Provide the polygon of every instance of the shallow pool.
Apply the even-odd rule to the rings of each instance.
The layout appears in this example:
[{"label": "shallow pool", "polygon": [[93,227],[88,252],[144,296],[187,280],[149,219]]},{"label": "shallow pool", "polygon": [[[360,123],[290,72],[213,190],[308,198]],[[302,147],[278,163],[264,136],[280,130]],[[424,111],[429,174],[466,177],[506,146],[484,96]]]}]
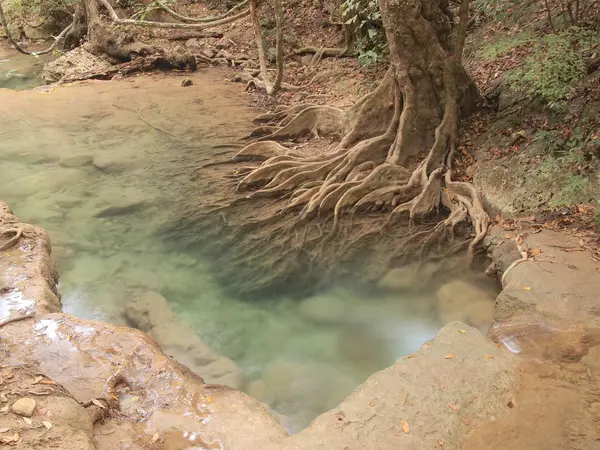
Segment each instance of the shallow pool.
[{"label": "shallow pool", "polygon": [[92,319],[124,324],[123,311],[128,301],[148,291],[160,292],[206,344],[239,364],[246,378],[243,389],[267,403],[280,414],[291,432],[306,426],[316,415],[334,407],[371,373],[389,366],[394,360],[413,351],[434,335],[445,320],[439,313],[435,292],[410,293],[376,292],[354,286],[332,286],[310,298],[298,299],[295,292],[282,292],[280,298],[248,303],[227,295],[212,275],[214,267],[201,253],[178,251],[160,231],[175,217],[185,214],[182,193],[194,167],[210,159],[205,149],[238,139],[251,129],[251,118],[258,112],[244,106],[246,100],[239,86],[222,81],[224,74],[217,70],[193,75],[193,86],[181,88],[181,78],[174,75],[152,75],[108,82],[97,81],[65,86],[47,93],[0,91],[0,196],[21,219],[44,227],[50,234],[58,268],[65,312]]}]

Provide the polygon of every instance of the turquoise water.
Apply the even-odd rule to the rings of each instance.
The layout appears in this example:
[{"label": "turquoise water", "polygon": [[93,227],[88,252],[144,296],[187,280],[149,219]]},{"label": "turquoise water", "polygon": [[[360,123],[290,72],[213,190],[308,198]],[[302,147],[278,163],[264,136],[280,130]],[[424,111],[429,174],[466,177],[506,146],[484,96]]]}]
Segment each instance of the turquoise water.
[{"label": "turquoise water", "polygon": [[53,243],[53,254],[61,274],[60,287],[65,311],[89,319],[125,324],[124,307],[132,299],[150,290],[162,294],[173,306],[175,310],[213,350],[234,360],[242,369],[246,382],[240,387],[270,405],[279,415],[292,432],[306,426],[316,415],[334,407],[371,373],[392,364],[398,357],[412,352],[434,335],[444,321],[437,310],[435,293],[384,293],[354,286],[331,286],[311,298],[298,299],[295,292],[282,292],[278,298],[248,303],[225,294],[223,287],[214,279],[211,261],[199,253],[180,251],[160,233],[176,216],[185,214],[181,193],[198,163],[206,160],[208,147],[237,139],[249,131],[254,111],[243,106],[246,101],[238,86],[225,83],[220,71],[194,75],[194,86],[182,88],[178,77],[166,75],[147,76],[109,82],[92,82],[59,88],[49,93],[0,91],[0,109],[3,119],[0,131],[0,196],[21,219],[47,228]]}]

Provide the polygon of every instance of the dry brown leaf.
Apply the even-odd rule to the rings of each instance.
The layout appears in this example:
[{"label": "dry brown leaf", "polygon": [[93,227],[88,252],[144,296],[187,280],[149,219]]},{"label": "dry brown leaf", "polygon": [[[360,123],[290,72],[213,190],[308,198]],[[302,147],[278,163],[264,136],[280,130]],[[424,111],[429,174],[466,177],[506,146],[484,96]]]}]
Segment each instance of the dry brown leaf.
[{"label": "dry brown leaf", "polygon": [[103,403],[96,399],[92,399],[91,402],[95,405],[103,409],[105,409],[105,405]]},{"label": "dry brown leaf", "polygon": [[27,417],[24,417],[22,418],[24,422],[28,425],[31,425],[32,424],[32,420],[31,419]]},{"label": "dry brown leaf", "polygon": [[445,356],[445,359],[452,359],[454,356],[454,354],[449,354]]},{"label": "dry brown leaf", "polygon": [[537,256],[541,253],[541,249],[539,248],[535,248],[531,250],[531,254],[533,257]]},{"label": "dry brown leaf", "polygon": [[404,398],[403,404],[406,405],[408,401],[408,392],[406,392]]},{"label": "dry brown leaf", "polygon": [[209,404],[213,402],[212,396],[211,398],[209,395],[206,399],[206,403]]},{"label": "dry brown leaf", "polygon": [[58,384],[53,380],[47,379],[41,379],[43,380],[39,381],[39,384],[48,385],[54,385]]},{"label": "dry brown leaf", "polygon": [[372,400],[369,404],[370,407],[374,407],[375,406],[375,402],[373,401]]},{"label": "dry brown leaf", "polygon": [[453,411],[456,411],[457,410],[457,406],[454,405],[450,403],[448,403],[448,407]]},{"label": "dry brown leaf", "polygon": [[484,358],[487,359],[494,359],[494,357],[490,355],[484,355]]},{"label": "dry brown leaf", "polygon": [[46,429],[50,430],[52,428],[52,424],[48,421],[43,421],[42,423]]},{"label": "dry brown leaf", "polygon": [[401,423],[402,431],[403,429],[404,433],[408,434],[410,430],[410,428],[408,424],[404,419]]},{"label": "dry brown leaf", "polygon": [[158,441],[159,437],[160,436],[158,432],[156,432],[153,436],[151,440],[151,443],[156,443]]},{"label": "dry brown leaf", "polygon": [[529,286],[524,286],[524,290],[529,291],[531,290],[531,287]]}]

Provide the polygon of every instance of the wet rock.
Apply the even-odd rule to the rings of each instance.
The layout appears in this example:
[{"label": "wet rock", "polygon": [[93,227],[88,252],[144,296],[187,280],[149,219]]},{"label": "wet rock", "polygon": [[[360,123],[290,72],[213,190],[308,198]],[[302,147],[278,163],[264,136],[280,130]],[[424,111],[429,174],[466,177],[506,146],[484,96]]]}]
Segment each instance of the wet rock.
[{"label": "wet rock", "polygon": [[92,163],[94,167],[108,174],[120,173],[139,168],[143,166],[146,162],[139,161],[135,158],[130,158],[117,155],[110,153],[106,153],[94,157]]},{"label": "wet rock", "polygon": [[168,354],[200,376],[208,383],[240,388],[244,381],[242,371],[233,361],[214,352],[208,345],[204,344],[189,325],[174,314],[166,299],[156,292],[146,292],[127,305],[125,312],[126,319],[133,326],[150,334]]},{"label": "wet rock", "polygon": [[85,154],[83,155],[74,155],[64,156],[60,158],[59,163],[60,167],[76,168],[91,165],[94,159],[92,155]]},{"label": "wet rock", "polygon": [[111,199],[111,204],[100,208],[94,212],[93,216],[99,218],[104,218],[129,214],[138,210],[145,206],[145,199],[137,195],[124,195],[118,198]]},{"label": "wet rock", "polygon": [[457,280],[446,284],[439,288],[436,294],[438,300],[437,307],[437,311],[439,319],[442,323],[448,323],[456,321],[462,321],[480,329],[485,332],[491,324],[494,312],[495,298],[492,294],[464,281]]},{"label": "wet rock", "polygon": [[390,270],[378,283],[379,288],[387,290],[395,290],[399,291],[415,289],[419,284],[416,272],[413,267],[403,267]]},{"label": "wet rock", "polygon": [[36,406],[36,400],[29,398],[21,398],[14,402],[11,408],[12,412],[19,415],[26,417],[30,417],[32,416]]}]

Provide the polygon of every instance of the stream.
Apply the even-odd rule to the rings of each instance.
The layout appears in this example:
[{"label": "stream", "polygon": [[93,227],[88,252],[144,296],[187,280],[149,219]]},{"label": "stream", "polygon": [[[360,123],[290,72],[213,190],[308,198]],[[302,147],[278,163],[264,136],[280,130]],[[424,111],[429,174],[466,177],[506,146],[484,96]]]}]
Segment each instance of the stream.
[{"label": "stream", "polygon": [[179,252],[159,232],[175,216],[185,214],[181,193],[197,163],[207,158],[207,148],[237,140],[252,129],[251,119],[259,112],[243,105],[248,101],[240,86],[224,81],[225,73],[217,69],[192,74],[193,86],[181,87],[182,77],[174,74],[154,74],[110,81],[94,81],[63,86],[49,91],[21,91],[40,84],[36,76],[40,60],[4,51],[0,55],[0,89],[0,105],[0,199],[8,203],[20,219],[43,227],[49,232],[58,269],[64,311],[84,318],[124,324],[123,308],[132,298],[148,291],[158,292],[168,300],[180,318],[190,324],[202,341],[240,366],[247,381],[244,390],[267,403],[283,417],[289,431],[297,432],[322,412],[334,407],[373,372],[387,367],[400,357],[416,350],[444,324],[436,309],[438,300],[435,291],[406,293],[372,292],[366,287],[333,285],[307,299],[298,299],[295,292],[281,292],[279,298],[250,302],[228,296],[212,276],[211,260],[196,252]]}]

